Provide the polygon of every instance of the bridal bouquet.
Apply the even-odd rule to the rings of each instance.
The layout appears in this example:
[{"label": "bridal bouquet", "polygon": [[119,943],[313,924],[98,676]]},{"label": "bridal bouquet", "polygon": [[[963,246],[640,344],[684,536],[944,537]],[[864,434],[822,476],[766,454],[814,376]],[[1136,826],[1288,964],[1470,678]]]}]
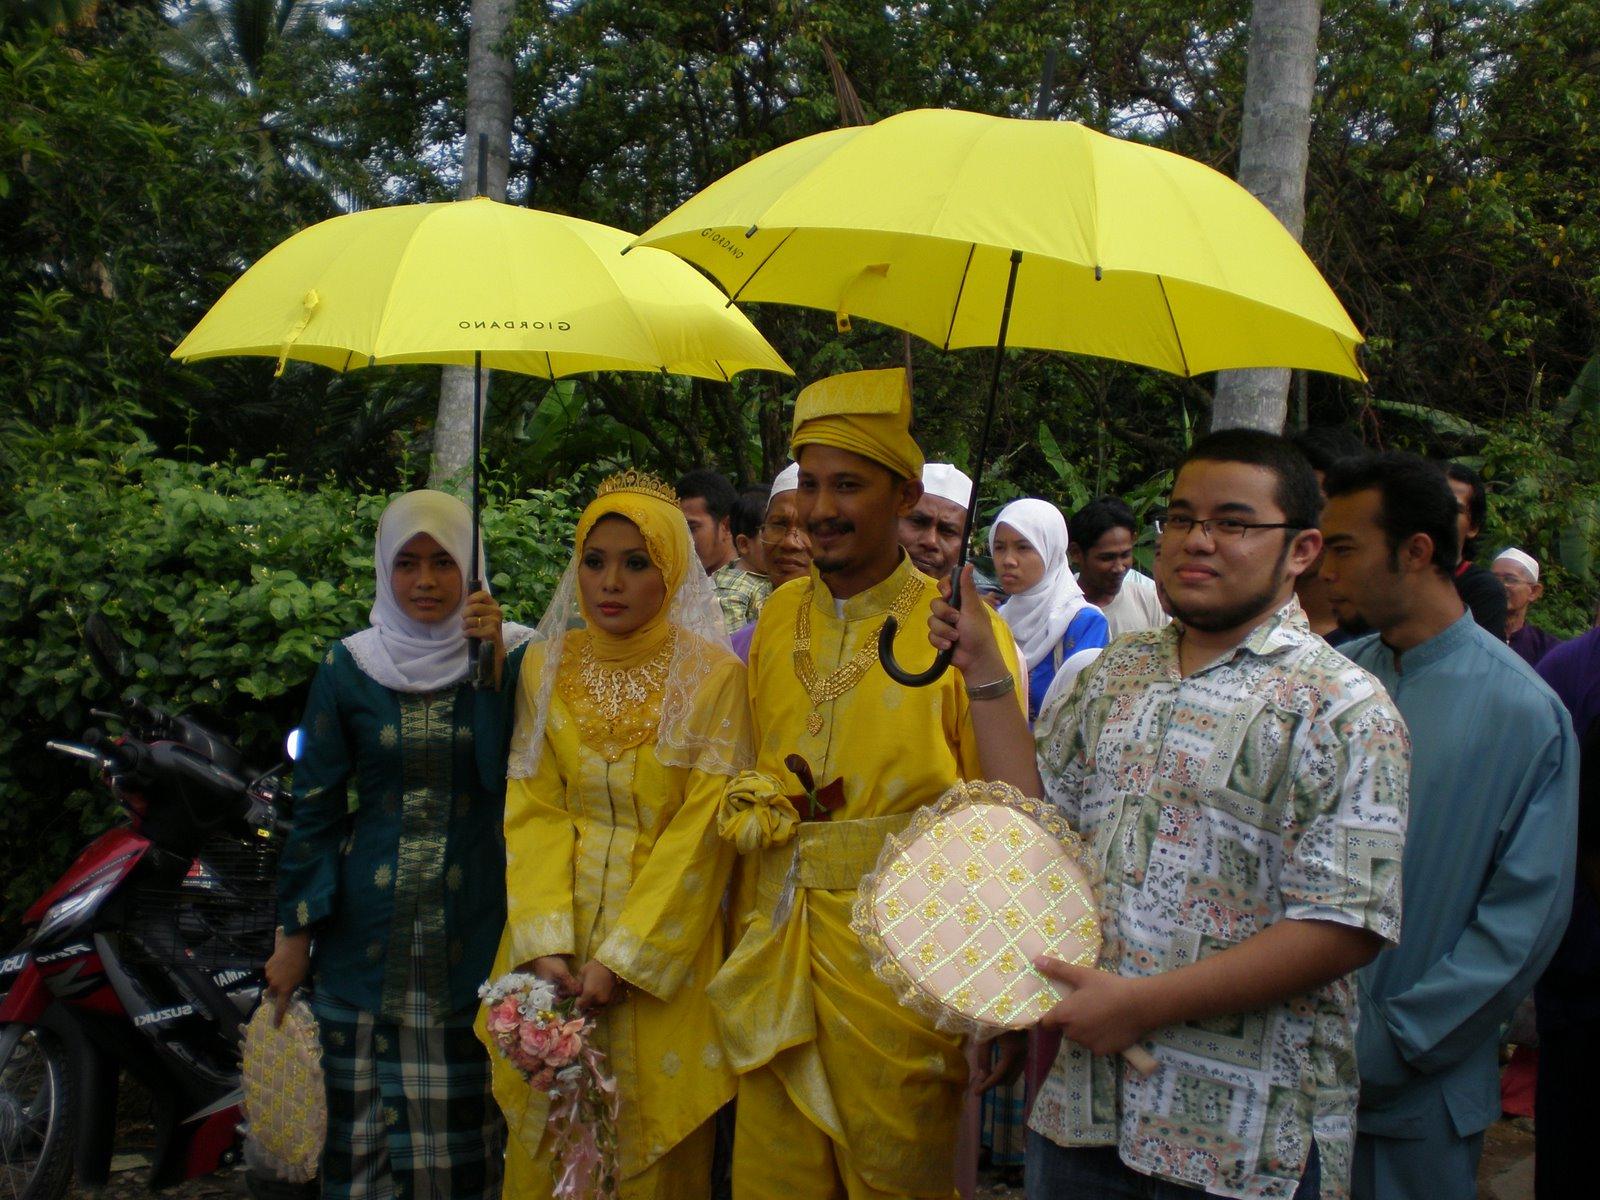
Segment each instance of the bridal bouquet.
[{"label": "bridal bouquet", "polygon": [[560,996],[554,985],[531,974],[511,972],[480,987],[480,995],[487,1010],[486,1025],[493,1042],[507,1061],[527,1078],[531,1087],[548,1094],[551,1102],[548,1124],[555,1145],[555,1197],[559,1200],[591,1200],[617,1196],[617,1151],[616,1128],[618,1098],[614,1081],[605,1070],[603,1053],[591,1043],[592,1021],[577,1010],[574,998]]}]

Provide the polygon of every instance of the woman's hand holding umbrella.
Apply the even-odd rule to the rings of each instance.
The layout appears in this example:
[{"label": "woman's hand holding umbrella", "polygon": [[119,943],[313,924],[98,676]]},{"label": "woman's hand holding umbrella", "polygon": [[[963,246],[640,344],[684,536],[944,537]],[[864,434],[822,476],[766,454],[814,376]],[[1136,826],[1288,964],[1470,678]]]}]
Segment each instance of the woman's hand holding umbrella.
[{"label": "woman's hand holding umbrella", "polygon": [[468,637],[493,646],[493,666],[492,675],[493,685],[498,688],[505,656],[505,650],[502,633],[503,615],[500,606],[485,589],[470,594],[463,608],[463,630]]}]

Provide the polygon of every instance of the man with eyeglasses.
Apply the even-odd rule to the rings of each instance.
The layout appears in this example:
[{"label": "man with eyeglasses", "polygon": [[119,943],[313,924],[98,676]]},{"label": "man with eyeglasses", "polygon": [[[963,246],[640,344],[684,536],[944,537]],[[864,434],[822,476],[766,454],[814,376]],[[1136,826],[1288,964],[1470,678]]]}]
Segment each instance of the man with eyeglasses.
[{"label": "man with eyeglasses", "polygon": [[[1313,634],[1294,594],[1295,580],[1319,557],[1321,492],[1305,458],[1282,438],[1252,430],[1224,430],[1197,441],[1179,468],[1162,522],[1155,572],[1174,622],[1124,636],[1108,647],[1031,736],[1016,711],[980,698],[1003,669],[966,577],[961,611],[935,605],[929,641],[950,648],[968,684],[983,773],[1056,802],[1094,850],[1103,873],[1104,971],[1038,959],[1039,969],[1073,989],[1043,1020],[1067,1039],[1033,1109],[1026,1175],[1028,1197],[1213,1195],[1255,1200],[1345,1196],[1350,1169],[1358,1081],[1352,1052],[1358,1002],[1351,974],[1399,937],[1401,860],[1407,798],[1408,740],[1400,715],[1376,681]],[[1148,1079],[1123,1067],[1115,1056],[1137,1042],[1161,1065]]]},{"label": "man with eyeglasses", "polygon": [[[811,561],[810,544],[803,525],[798,518],[796,506],[799,472],[798,463],[791,463],[774,480],[763,521],[757,534],[766,568],[766,577],[773,591],[791,581],[808,575]],[[732,633],[731,642],[740,659],[748,663],[749,648],[755,631],[755,620]]]},{"label": "man with eyeglasses", "polygon": [[1542,598],[1544,591],[1540,578],[1540,563],[1520,548],[1509,547],[1498,554],[1491,565],[1491,573],[1504,587],[1506,598],[1506,642],[1529,666],[1536,666],[1547,653],[1563,641],[1557,636],[1532,624],[1528,619],[1530,606]]}]

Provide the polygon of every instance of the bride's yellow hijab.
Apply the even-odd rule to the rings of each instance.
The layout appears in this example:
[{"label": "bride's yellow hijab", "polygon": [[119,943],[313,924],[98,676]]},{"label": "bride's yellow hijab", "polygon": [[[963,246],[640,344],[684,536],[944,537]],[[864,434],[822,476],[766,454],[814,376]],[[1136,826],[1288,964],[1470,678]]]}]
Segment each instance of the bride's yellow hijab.
[{"label": "bride's yellow hijab", "polygon": [[626,667],[643,661],[659,649],[671,633],[669,611],[694,553],[687,523],[675,500],[669,501],[659,490],[663,485],[631,473],[608,480],[580,517],[575,535],[575,553],[580,563],[588,538],[595,527],[604,517],[620,516],[638,528],[650,559],[663,575],[665,590],[661,607],[648,621],[627,635],[615,636],[600,629],[587,609],[579,589],[579,604],[596,657],[609,666]]},{"label": "bride's yellow hijab", "polygon": [[600,687],[603,676],[636,671],[664,652],[675,631],[671,618],[673,602],[692,562],[698,568],[687,523],[669,489],[655,479],[629,473],[607,480],[580,517],[575,536],[575,558],[580,568],[588,537],[602,519],[621,516],[639,530],[652,563],[661,571],[665,586],[661,607],[638,628],[622,636],[601,629],[586,606],[580,586],[577,600],[587,628],[568,635],[556,685],[577,726],[581,740],[609,761],[658,736],[667,673],[658,666],[632,679],[646,690],[646,696],[618,715],[603,714],[594,687]]}]

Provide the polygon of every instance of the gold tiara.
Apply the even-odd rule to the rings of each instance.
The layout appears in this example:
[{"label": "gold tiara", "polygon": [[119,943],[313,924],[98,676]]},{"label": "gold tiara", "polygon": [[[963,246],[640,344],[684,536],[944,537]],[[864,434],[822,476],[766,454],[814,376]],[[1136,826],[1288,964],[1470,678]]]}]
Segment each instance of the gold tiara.
[{"label": "gold tiara", "polygon": [[674,487],[650,472],[630,468],[604,480],[597,489],[596,498],[619,492],[634,492],[653,497],[675,506],[680,502]]}]

